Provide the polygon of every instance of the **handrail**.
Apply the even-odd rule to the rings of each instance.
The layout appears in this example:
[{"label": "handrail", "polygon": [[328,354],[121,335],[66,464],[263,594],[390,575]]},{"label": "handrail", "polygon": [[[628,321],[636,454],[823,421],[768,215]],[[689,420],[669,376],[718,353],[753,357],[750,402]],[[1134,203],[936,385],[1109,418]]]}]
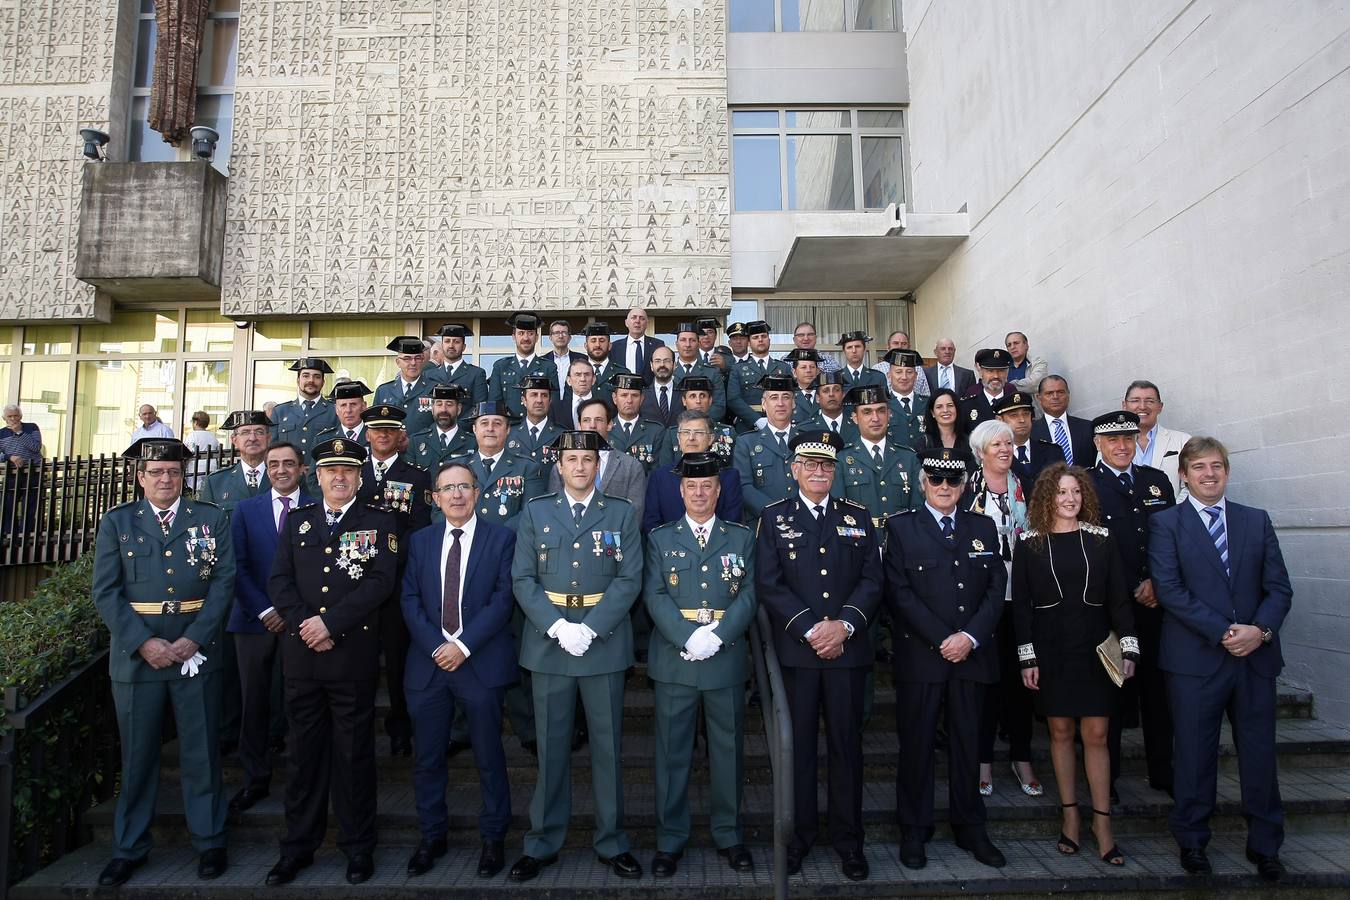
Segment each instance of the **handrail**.
[{"label": "handrail", "polygon": [[787,704],[781,669],[771,637],[772,631],[767,613],[761,605],[757,612],[755,627],[749,629],[751,647],[761,699],[761,708],[773,776],[774,818],[774,852],[773,881],[776,900],[788,900],[787,866],[786,851],[795,829],[795,804],[793,792],[793,745],[791,712]]}]

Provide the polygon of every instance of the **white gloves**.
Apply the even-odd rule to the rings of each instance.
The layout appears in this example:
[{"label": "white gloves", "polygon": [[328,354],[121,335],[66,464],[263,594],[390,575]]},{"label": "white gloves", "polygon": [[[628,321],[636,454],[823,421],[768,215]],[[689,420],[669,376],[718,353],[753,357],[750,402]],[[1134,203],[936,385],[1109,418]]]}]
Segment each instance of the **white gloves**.
[{"label": "white gloves", "polygon": [[680,656],[687,661],[701,661],[709,658],[719,651],[723,642],[714,632],[720,622],[714,622],[695,629],[686,642],[685,647]]},{"label": "white gloves", "polygon": [[581,657],[586,653],[594,638],[595,634],[589,627],[581,623],[572,623],[560,618],[549,630],[549,636],[555,639],[565,651],[574,656]]},{"label": "white gloves", "polygon": [[180,674],[192,677],[197,675],[202,664],[206,661],[206,657],[198,651],[189,659],[183,663],[180,670]]}]

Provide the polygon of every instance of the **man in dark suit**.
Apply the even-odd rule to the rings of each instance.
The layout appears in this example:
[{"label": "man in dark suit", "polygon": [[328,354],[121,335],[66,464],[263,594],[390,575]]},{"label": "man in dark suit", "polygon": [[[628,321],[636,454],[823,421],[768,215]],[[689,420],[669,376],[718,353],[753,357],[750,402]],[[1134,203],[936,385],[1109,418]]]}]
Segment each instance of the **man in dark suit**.
[{"label": "man in dark suit", "polygon": [[979,792],[979,731],[986,688],[1000,680],[996,630],[1002,611],[1007,575],[998,551],[999,537],[992,519],[958,509],[967,471],[975,467],[973,456],[965,449],[935,448],[920,453],[925,506],[887,520],[886,593],[896,639],[893,660],[898,718],[908,726],[902,737],[896,782],[898,818],[901,827],[900,862],[915,870],[926,865],[925,843],[931,838],[934,815],[934,762],[940,711],[945,704],[948,741],[950,819],[957,845],[985,865],[1003,867],[1007,860],[987,836],[985,807]]},{"label": "man in dark suit", "polygon": [[1050,375],[1041,380],[1036,396],[1044,415],[1034,423],[1031,434],[1032,438],[1052,441],[1059,446],[1068,464],[1088,469],[1095,465],[1096,453],[1091,422],[1068,414],[1070,395],[1067,379],[1059,375]]},{"label": "man in dark suit", "polygon": [[[682,395],[674,378],[674,352],[670,347],[660,346],[655,350],[649,364],[652,373],[648,376],[648,384],[643,393],[643,398],[640,412],[642,417],[654,421],[668,429],[673,425],[684,408]],[[708,385],[710,401],[712,385],[710,380]]]},{"label": "man in dark suit", "polygon": [[653,378],[652,356],[658,348],[665,346],[664,342],[654,337],[644,335],[649,320],[645,309],[638,307],[631,307],[625,319],[625,324],[628,330],[627,335],[612,341],[611,357],[629,371],[642,375],[649,383]]},{"label": "man in dark suit", "polygon": [[1155,515],[1175,504],[1170,481],[1163,471],[1134,463],[1139,417],[1124,409],[1098,416],[1092,423],[1100,461],[1090,470],[1099,500],[1103,526],[1109,528],[1122,561],[1125,579],[1135,604],[1132,609],[1141,648],[1135,676],[1121,688],[1119,714],[1111,717],[1108,739],[1113,790],[1121,769],[1121,731],[1124,724],[1142,724],[1149,784],[1156,790],[1173,794],[1173,729],[1163,674],[1157,664],[1163,613],[1158,604],[1148,565],[1149,524]]},{"label": "man in dark suit", "polygon": [[1003,348],[987,348],[977,351],[975,359],[979,383],[971,388],[961,397],[958,414],[965,420],[967,429],[972,431],[978,424],[995,418],[995,404],[1005,396],[1007,375],[1011,362],[1011,355]]},{"label": "man in dark suit", "polygon": [[236,554],[235,604],[225,630],[233,635],[242,703],[238,740],[240,763],[244,773],[244,785],[229,803],[232,812],[244,812],[269,794],[272,769],[269,751],[284,733],[284,715],[277,688],[280,680],[280,636],[285,632],[285,623],[268,596],[267,587],[277,549],[278,537],[290,512],[315,500],[301,486],[307,467],[299,449],[288,442],[270,445],[264,457],[271,489],[240,503],[231,518],[231,531]]},{"label": "man in dark suit", "polygon": [[931,391],[946,387],[952,389],[959,397],[975,385],[976,379],[973,371],[955,364],[956,346],[950,338],[938,338],[934,348],[934,354],[938,361],[935,365],[922,368]]},{"label": "man in dark suit", "polygon": [[1262,878],[1276,882],[1285,872],[1278,855],[1284,834],[1283,812],[1278,785],[1275,740],[1276,679],[1283,665],[1278,633],[1291,607],[1292,588],[1272,523],[1266,511],[1225,500],[1230,465],[1225,447],[1213,438],[1193,437],[1183,446],[1178,463],[1190,495],[1187,501],[1156,515],[1150,522],[1149,555],[1155,593],[1164,613],[1159,664],[1165,673],[1175,726],[1175,803],[1169,825],[1179,845],[1181,865],[1192,874],[1212,871],[1204,849],[1210,837],[1209,819],[1215,808],[1220,724],[1227,711],[1238,753],[1243,814],[1247,822],[1246,854]]},{"label": "man in dark suit", "polygon": [[743,504],[739,473],[730,465],[730,461],[711,451],[714,433],[711,421],[704,413],[686,410],[677,426],[679,449],[678,457],[670,462],[655,466],[648,475],[642,529],[645,534],[662,524],[675,521],[685,514],[684,502],[680,492],[681,481],[677,461],[690,454],[710,453],[720,464],[719,478],[720,490],[716,511],[718,517],[729,522],[742,522]]},{"label": "man in dark suit", "polygon": [[550,417],[557,428],[561,430],[575,430],[577,426],[577,414],[579,406],[595,397],[595,367],[584,357],[572,362],[568,371],[567,382],[558,401],[551,406]]},{"label": "man in dark suit", "polygon": [[511,820],[509,789],[501,731],[505,687],[517,681],[517,650],[510,623],[515,604],[510,571],[516,542],[514,532],[475,516],[479,488],[471,467],[453,461],[440,468],[435,481],[436,502],[446,521],[411,534],[400,602],[412,642],[404,682],[415,733],[414,785],[422,840],[406,866],[409,876],[423,876],[446,851],[448,774],[445,750],[455,709],[463,707],[479,776],[483,804],[478,821],[482,841],[478,877],[492,877],[504,867],[504,839]]},{"label": "man in dark suit", "polygon": [[435,334],[441,338],[441,348],[445,363],[440,367],[440,379],[443,383],[460,387],[467,393],[462,408],[470,408],[487,399],[487,376],[484,369],[463,360],[467,338],[474,335],[468,325],[460,323],[449,323],[442,326]]},{"label": "man in dark suit", "polygon": [[882,591],[877,538],[868,511],[853,502],[829,496],[835,475],[835,459],[844,442],[831,431],[815,430],[796,435],[791,442],[792,472],[799,489],[793,496],[766,505],[758,521],[756,591],[770,618],[792,718],[794,755],[795,829],[787,850],[787,870],[794,875],[817,837],[820,822],[817,806],[818,775],[816,749],[823,709],[828,760],[828,831],[847,879],[866,880],[870,870],[863,852],[862,792],[863,770],[861,739],[864,679],[875,658],[868,626],[877,613]]},{"label": "man in dark suit", "polygon": [[[375,405],[362,414],[370,442],[370,452],[361,469],[360,501],[393,514],[400,547],[406,548],[405,537],[430,522],[429,494],[430,480],[426,472],[400,458],[396,449],[403,434],[404,412],[400,406]],[[384,722],[385,731],[389,735],[391,754],[397,756],[411,755],[411,726],[402,684],[409,638],[397,600],[392,597],[380,613],[380,642],[384,660],[390,707]],[[395,552],[400,560],[396,576],[401,579],[404,556]]]},{"label": "man in dark suit", "polygon": [[281,842],[281,857],[265,878],[268,885],[287,884],[313,862],[313,855],[325,837],[330,793],[338,825],[337,847],[348,856],[347,882],[362,883],[372,876],[376,833],[375,694],[378,672],[380,608],[396,591],[399,544],[395,516],[358,501],[357,490],[366,449],[345,439],[333,439],[313,448],[323,500],[289,513],[268,584],[269,597],[286,624],[282,647],[285,700],[290,737],[285,805],[286,833]]},{"label": "man in dark suit", "polygon": [[993,406],[996,416],[1013,430],[1014,450],[1012,469],[1029,502],[1036,480],[1043,469],[1051,464],[1064,461],[1063,453],[1055,442],[1031,437],[1034,420],[1034,407],[1031,395],[1021,391],[1008,392]]}]

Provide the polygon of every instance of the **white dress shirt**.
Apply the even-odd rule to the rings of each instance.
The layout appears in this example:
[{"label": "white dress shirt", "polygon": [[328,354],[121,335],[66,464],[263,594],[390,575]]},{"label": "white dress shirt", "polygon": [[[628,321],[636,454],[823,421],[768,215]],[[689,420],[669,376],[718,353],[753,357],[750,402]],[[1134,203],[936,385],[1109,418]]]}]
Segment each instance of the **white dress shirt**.
[{"label": "white dress shirt", "polygon": [[697,538],[700,534],[705,538],[705,542],[710,539],[711,531],[715,524],[716,518],[715,514],[703,523],[698,523],[686,513],[685,521],[691,532]]},{"label": "white dress shirt", "polygon": [[459,571],[459,616],[460,628],[453,634],[447,633],[442,625],[441,632],[446,641],[454,643],[467,659],[470,655],[470,649],[459,639],[463,632],[464,625],[463,610],[464,588],[470,553],[476,529],[477,516],[473,515],[463,526],[455,526],[446,520],[439,564],[442,604],[442,611],[440,622],[444,622],[445,571],[448,554],[454,542],[452,531],[458,527],[462,532],[460,539],[461,549]]}]

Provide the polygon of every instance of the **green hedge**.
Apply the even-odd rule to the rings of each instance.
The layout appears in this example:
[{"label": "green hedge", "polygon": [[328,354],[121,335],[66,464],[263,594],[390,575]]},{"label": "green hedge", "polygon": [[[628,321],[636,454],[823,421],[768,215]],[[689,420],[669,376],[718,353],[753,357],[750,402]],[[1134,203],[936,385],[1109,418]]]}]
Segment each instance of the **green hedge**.
[{"label": "green hedge", "polygon": [[[105,715],[85,716],[85,710],[72,705],[52,712],[40,725],[16,732],[9,877],[16,882],[22,874],[23,846],[36,834],[43,864],[51,861],[52,836],[81,809],[110,794],[116,778],[116,728],[107,728]],[[107,643],[107,632],[91,600],[93,553],[75,562],[56,566],[29,600],[0,602],[0,686],[10,698],[16,692],[21,709],[47,689],[58,684],[100,652]],[[0,707],[0,738],[10,731],[4,710]],[[102,683],[95,686],[103,695],[98,701],[111,707],[111,697]],[[39,751],[43,758],[42,773],[34,774],[34,757]],[[106,684],[106,668],[100,676]]]}]

